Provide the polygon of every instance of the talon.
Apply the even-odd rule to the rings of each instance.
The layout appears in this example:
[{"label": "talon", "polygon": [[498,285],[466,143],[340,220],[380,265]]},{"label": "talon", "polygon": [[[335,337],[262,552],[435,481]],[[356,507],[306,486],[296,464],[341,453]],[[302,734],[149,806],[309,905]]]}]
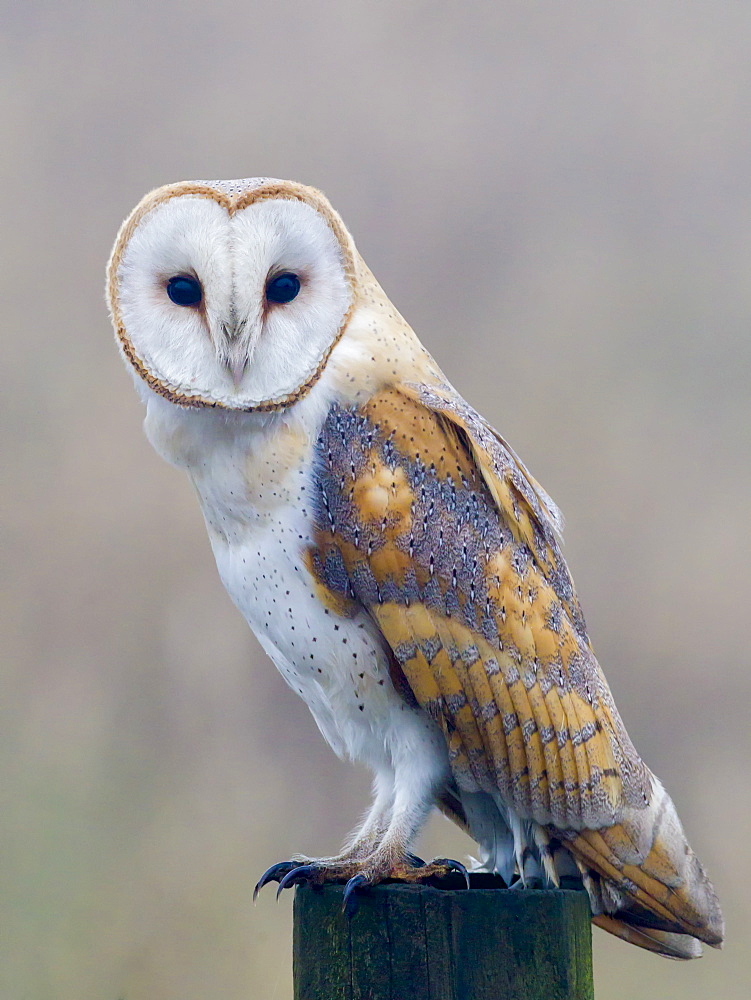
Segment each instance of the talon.
[{"label": "talon", "polygon": [[271,866],[264,872],[255,887],[253,893],[253,900],[255,901],[260,890],[268,883],[274,881],[280,881],[282,877],[299,866],[299,862],[288,861],[284,861]]},{"label": "talon", "polygon": [[441,865],[463,876],[466,884],[466,888],[470,890],[470,876],[465,866],[459,862],[454,860],[441,858],[442,859],[435,859],[433,863],[437,865]]},{"label": "talon", "polygon": [[405,857],[408,863],[414,867],[425,867],[426,863],[424,860],[415,855],[411,853],[407,853]]},{"label": "talon", "polygon": [[345,915],[351,919],[357,911],[358,905],[358,900],[356,894],[357,889],[369,884],[366,876],[362,874],[358,874],[349,879],[344,888],[342,910]]},{"label": "talon", "polygon": [[320,871],[320,866],[315,864],[296,864],[294,868],[286,873],[280,881],[276,896],[278,900],[283,890],[299,882],[308,880],[312,876]]}]

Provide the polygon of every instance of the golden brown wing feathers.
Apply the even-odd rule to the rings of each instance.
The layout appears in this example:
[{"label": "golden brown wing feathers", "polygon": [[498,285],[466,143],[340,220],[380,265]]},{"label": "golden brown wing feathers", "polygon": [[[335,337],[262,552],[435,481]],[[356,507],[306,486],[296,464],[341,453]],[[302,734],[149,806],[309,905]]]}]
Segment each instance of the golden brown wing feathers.
[{"label": "golden brown wing feathers", "polygon": [[676,837],[659,842],[659,808],[679,831],[672,803],[633,749],[588,641],[583,616],[556,537],[558,510],[490,427],[449,390],[404,386],[381,391],[360,408],[333,411],[327,422],[321,485],[327,517],[321,520],[312,562],[323,588],[350,595],[369,610],[392,650],[415,699],[443,728],[455,781],[460,789],[498,792],[521,819],[535,820],[602,879],[603,905],[617,906],[629,898],[668,924],[715,942],[718,931],[704,926],[714,893],[693,906],[699,875],[676,857]]}]

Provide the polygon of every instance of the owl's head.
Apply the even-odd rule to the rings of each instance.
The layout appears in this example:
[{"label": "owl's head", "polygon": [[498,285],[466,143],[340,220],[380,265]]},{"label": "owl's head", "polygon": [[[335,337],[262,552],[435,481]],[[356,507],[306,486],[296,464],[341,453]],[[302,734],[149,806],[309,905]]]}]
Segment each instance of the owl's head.
[{"label": "owl's head", "polygon": [[350,235],[324,196],[313,188],[286,181],[256,179],[218,182],[184,182],[160,188],[145,197],[121,227],[108,267],[108,298],[115,331],[125,359],[154,391],[180,405],[248,411],[279,408],[299,399],[316,380],[347,323],[355,298],[355,249]]}]

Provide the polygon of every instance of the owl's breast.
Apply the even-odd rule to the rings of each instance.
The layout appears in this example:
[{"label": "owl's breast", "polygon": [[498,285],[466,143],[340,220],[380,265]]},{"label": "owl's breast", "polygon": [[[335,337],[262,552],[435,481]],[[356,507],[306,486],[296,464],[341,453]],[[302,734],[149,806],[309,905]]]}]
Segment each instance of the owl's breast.
[{"label": "owl's breast", "polygon": [[228,466],[221,476],[214,469],[207,480],[193,476],[202,504],[217,565],[224,586],[289,686],[306,701],[321,731],[337,754],[377,764],[387,753],[384,735],[400,727],[401,720],[415,712],[392,686],[385,643],[371,617],[363,610],[327,593],[311,570],[309,554],[315,533],[312,463],[305,454],[281,468],[270,465],[262,475],[263,458],[256,453],[244,482]]}]

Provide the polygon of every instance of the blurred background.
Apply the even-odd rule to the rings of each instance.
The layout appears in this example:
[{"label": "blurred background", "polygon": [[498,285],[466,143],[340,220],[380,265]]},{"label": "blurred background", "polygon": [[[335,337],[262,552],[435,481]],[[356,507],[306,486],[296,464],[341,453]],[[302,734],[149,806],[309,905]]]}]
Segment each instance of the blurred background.
[{"label": "blurred background", "polygon": [[[568,515],[566,548],[597,650],[633,740],[676,800],[691,842],[714,878],[728,921],[728,945],[687,966],[666,962],[594,931],[598,999],[747,997],[751,933],[749,655],[751,410],[751,4],[706,2],[359,2],[47,2],[6,5],[0,44],[3,404],[6,593],[1,745],[0,997],[4,1000],[287,1000],[291,995],[291,901],[266,892],[253,907],[251,889],[263,868],[295,851],[333,853],[368,801],[368,774],[333,758],[302,703],[285,687],[219,584],[196,500],[185,477],[156,458],[143,436],[141,407],[115,347],[103,300],[104,266],[119,223],[149,188],[180,179],[266,174],[320,186],[344,217],[369,265],[459,390],[500,429]],[[472,845],[436,816],[419,853],[464,856]]]}]

